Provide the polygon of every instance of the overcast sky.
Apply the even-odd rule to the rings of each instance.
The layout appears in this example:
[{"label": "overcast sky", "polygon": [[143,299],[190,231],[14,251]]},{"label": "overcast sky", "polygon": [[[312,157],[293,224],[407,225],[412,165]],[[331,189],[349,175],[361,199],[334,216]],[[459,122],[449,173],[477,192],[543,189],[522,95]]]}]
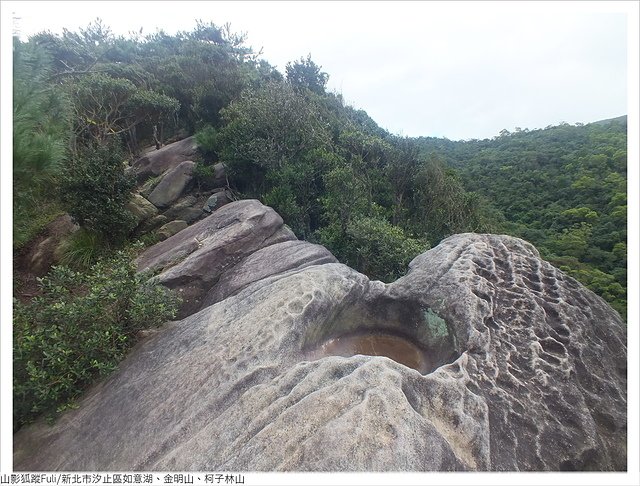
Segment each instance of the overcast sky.
[{"label": "overcast sky", "polygon": [[255,2],[14,2],[11,9],[19,19],[15,26],[24,38],[45,29],[61,33],[63,26],[73,31],[99,17],[118,35],[143,28],[143,32],[191,30],[197,18],[221,25],[229,21],[234,31],[248,33],[247,45],[263,50],[263,58],[283,71],[287,62],[308,55],[330,75],[329,88],[341,93],[349,104],[367,111],[380,125],[397,134],[446,137],[452,140],[495,137],[503,128],[539,128],[560,123],[588,122],[627,114],[627,21],[624,6],[616,3],[496,2]]}]

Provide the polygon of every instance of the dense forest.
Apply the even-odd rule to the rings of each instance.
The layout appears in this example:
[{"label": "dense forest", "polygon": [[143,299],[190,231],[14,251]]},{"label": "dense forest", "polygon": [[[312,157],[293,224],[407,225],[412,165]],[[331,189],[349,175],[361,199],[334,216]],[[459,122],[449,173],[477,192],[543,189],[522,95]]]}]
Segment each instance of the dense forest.
[{"label": "dense forest", "polygon": [[456,169],[466,189],[485,196],[502,215],[501,231],[524,239],[534,244],[545,259],[574,277],[607,300],[622,316],[626,318],[627,254],[627,123],[626,116],[589,124],[572,126],[567,124],[534,131],[520,130],[510,133],[505,130],[492,140],[453,142],[421,137],[417,140],[421,153],[440,158],[446,165]]},{"label": "dense forest", "polygon": [[[115,36],[100,20],[77,32],[41,33],[24,42],[14,38],[14,255],[19,255],[50,221],[65,211],[82,227],[63,248],[59,266],[41,282],[43,294],[30,303],[16,302],[14,352],[24,389],[15,390],[24,406],[16,420],[18,425],[72,397],[95,375],[111,369],[142,322],[161,322],[176,310],[158,289],[144,288],[142,300],[131,301],[132,285],[141,286],[128,259],[145,241],[134,244],[133,221],[125,206],[136,185],[125,169],[148,145],[160,146],[194,134],[200,146],[195,175],[205,187],[219,161],[226,166],[230,188],[238,198],[256,198],[275,209],[298,237],[325,245],[341,261],[373,278],[389,282],[404,274],[411,259],[448,236],[460,232],[499,232],[521,237],[535,244],[542,256],[598,293],[626,319],[626,118],[581,126],[562,125],[539,130],[504,131],[492,139],[457,142],[444,139],[399,137],[384,130],[362,110],[346,105],[340,95],[327,91],[328,75],[308,56],[289,62],[283,74],[245,45],[245,38],[229,28],[199,21],[189,33]],[[117,342],[117,351],[108,356],[87,357],[87,362],[59,365],[82,378],[68,378],[54,391],[33,364],[36,355],[59,352],[56,339],[63,335],[73,341],[79,329],[62,329],[65,315],[79,327],[83,317],[94,328],[107,315],[126,323],[127,329],[109,328],[108,343]],[[95,313],[99,295],[112,296],[120,311]],[[58,332],[53,338],[38,323],[49,322],[55,314]],[[86,349],[107,345],[92,334]],[[115,258],[118,264],[104,265],[105,258]],[[79,294],[85,301],[64,301]]]}]

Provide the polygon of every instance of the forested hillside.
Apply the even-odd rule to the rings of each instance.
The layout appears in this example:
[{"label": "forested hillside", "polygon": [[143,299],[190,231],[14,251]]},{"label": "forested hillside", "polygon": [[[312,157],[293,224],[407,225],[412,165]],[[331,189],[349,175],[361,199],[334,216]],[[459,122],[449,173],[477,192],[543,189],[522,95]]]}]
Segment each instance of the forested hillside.
[{"label": "forested hillside", "polygon": [[626,116],[615,119],[575,126],[564,124],[535,131],[519,130],[514,133],[504,131],[493,140],[454,142],[425,138],[417,139],[423,153],[432,154],[458,170],[466,189],[484,195],[505,216],[503,232],[529,240],[539,249],[543,257],[570,274],[602,296],[624,316],[626,312],[626,247],[627,189]]},{"label": "forested hillside", "polygon": [[226,168],[227,192],[237,199],[253,197],[274,208],[299,238],[324,245],[341,261],[372,278],[390,282],[405,274],[410,260],[450,235],[465,232],[507,233],[531,241],[549,261],[587,285],[626,317],[626,119],[583,126],[563,125],[535,131],[503,132],[492,140],[455,142],[444,139],[398,137],[382,129],[363,111],[346,105],[340,95],[326,91],[328,76],[309,56],[290,62],[282,74],[245,45],[244,38],[226,28],[200,22],[188,33],[115,36],[99,21],[78,32],[41,33],[24,42],[14,38],[13,160],[14,164],[14,255],[16,263],[33,246],[48,223],[67,212],[80,227],[55,249],[55,268],[41,280],[36,294],[21,293],[21,276],[30,269],[15,267],[14,334],[14,426],[18,428],[41,414],[64,410],[98,376],[112,371],[143,328],[159,325],[175,316],[180,300],[137,273],[133,259],[144,245],[157,241],[137,231],[138,223],[127,205],[139,188],[130,168],[141,155],[195,134],[199,152],[191,163],[198,191],[210,188],[218,167]]},{"label": "forested hillside", "polygon": [[225,163],[231,187],[238,197],[257,198],[276,209],[299,237],[326,245],[339,259],[370,276],[388,282],[403,274],[410,259],[449,235],[462,232],[502,232],[522,237],[534,243],[545,257],[580,280],[626,314],[626,124],[622,122],[582,126],[564,125],[536,131],[503,132],[493,140],[457,142],[442,139],[397,137],[380,128],[365,112],[346,105],[340,96],[326,90],[328,75],[308,57],[291,61],[282,74],[244,45],[244,38],[225,28],[199,22],[191,33],[115,36],[99,21],[78,32],[41,33],[26,42],[14,41],[15,96],[14,105],[14,249],[19,252],[53,216],[67,211],[82,226],[84,239],[76,241],[85,264],[131,240],[132,222],[124,207],[134,184],[125,174],[125,166],[138,156],[143,146],[163,144],[195,133],[201,150],[196,172],[200,183],[205,186],[216,162]]}]

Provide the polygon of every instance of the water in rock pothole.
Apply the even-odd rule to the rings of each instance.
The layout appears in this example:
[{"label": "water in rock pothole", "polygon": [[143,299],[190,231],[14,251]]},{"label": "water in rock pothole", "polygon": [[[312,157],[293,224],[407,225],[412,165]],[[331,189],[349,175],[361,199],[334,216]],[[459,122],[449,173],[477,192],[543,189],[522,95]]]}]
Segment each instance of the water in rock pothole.
[{"label": "water in rock pothole", "polygon": [[431,363],[424,351],[404,337],[385,333],[372,333],[366,332],[339,336],[325,341],[317,350],[318,355],[323,356],[331,356],[329,355],[348,357],[359,355],[384,356],[424,374],[431,370]]}]

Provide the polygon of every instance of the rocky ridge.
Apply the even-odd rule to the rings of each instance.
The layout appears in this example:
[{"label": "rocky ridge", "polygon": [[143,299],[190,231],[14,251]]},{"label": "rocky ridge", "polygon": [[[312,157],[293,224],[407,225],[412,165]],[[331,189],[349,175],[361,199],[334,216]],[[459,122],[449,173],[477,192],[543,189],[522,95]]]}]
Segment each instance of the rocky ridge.
[{"label": "rocky ridge", "polygon": [[138,260],[139,269],[155,271],[160,282],[187,295],[182,317],[139,344],[109,379],[92,390],[76,410],[65,414],[52,428],[42,423],[20,430],[14,439],[15,470],[223,470],[246,471],[449,471],[626,470],[626,333],[619,316],[603,300],[541,259],[531,244],[506,236],[467,234],[450,237],[413,260],[406,276],[389,285],[373,280],[339,263],[322,247],[297,240],[274,211],[253,200],[230,203],[143,253]]}]

